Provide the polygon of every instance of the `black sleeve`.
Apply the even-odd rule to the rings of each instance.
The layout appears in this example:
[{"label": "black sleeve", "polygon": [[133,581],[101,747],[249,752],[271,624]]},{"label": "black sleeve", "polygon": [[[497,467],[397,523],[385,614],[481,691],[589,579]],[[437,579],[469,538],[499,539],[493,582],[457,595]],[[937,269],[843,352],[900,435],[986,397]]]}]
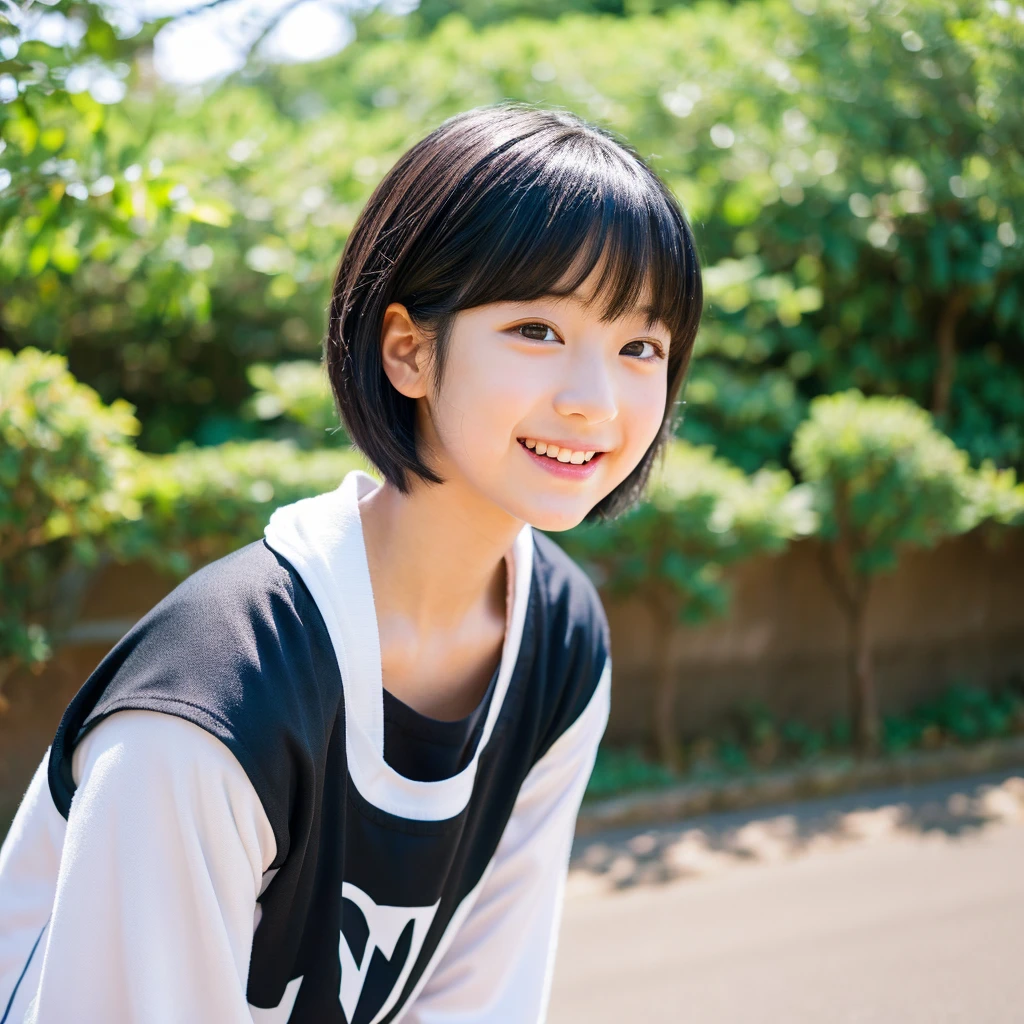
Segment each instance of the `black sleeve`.
[{"label": "black sleeve", "polygon": [[581,568],[550,538],[539,532],[535,532],[538,580],[545,590],[547,610],[546,627],[548,634],[545,644],[548,662],[545,724],[534,759],[539,760],[550,747],[580,716],[593,698],[611,652],[610,632],[606,613],[595,585]]},{"label": "black sleeve", "polygon": [[308,817],[320,788],[322,755],[340,713],[341,683],[327,628],[309,592],[287,561],[260,539],[194,572],[138,621],[97,666],[66,709],[53,741],[48,768],[49,786],[59,812],[67,818],[75,788],[71,767],[75,744],[97,723],[120,709],[153,710],[184,718],[213,734],[231,750],[252,782],[273,828],[277,844],[276,867],[288,855],[291,820]]}]

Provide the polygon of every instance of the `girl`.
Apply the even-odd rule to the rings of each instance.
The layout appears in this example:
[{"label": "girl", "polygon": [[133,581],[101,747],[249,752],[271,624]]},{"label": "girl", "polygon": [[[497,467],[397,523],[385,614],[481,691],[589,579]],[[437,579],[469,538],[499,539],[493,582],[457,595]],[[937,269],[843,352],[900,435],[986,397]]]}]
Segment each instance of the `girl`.
[{"label": "girl", "polygon": [[451,117],[404,155],[378,185],[347,241],[333,291],[324,360],[346,429],[384,481],[354,469],[333,491],[276,509],[262,538],[195,572],[140,620],[103,660],[70,703],[0,853],[0,1024],[16,1021],[368,1024],[518,1023],[544,1020],[574,823],[608,714],[611,665],[607,620],[593,584],[545,533],[620,514],[640,497],[655,457],[669,435],[701,312],[701,278],[692,234],[674,198],[632,149],[569,113],[506,102]]}]

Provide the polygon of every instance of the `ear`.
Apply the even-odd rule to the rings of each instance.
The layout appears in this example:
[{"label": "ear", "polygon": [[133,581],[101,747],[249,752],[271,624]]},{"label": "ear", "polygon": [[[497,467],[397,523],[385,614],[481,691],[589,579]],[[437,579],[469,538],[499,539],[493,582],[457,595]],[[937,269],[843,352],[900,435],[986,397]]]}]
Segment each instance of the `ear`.
[{"label": "ear", "polygon": [[402,394],[411,398],[425,397],[428,392],[428,369],[431,350],[430,339],[415,325],[403,303],[392,302],[386,308],[382,319],[381,338],[381,351],[384,370],[393,386]]}]

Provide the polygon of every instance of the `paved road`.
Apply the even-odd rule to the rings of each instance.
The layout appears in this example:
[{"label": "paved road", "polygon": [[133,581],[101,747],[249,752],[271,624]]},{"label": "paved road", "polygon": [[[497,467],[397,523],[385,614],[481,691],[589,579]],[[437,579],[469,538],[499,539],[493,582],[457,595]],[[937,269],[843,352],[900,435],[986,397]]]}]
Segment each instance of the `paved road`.
[{"label": "paved road", "polygon": [[691,820],[678,827],[589,838],[576,843],[548,1024],[623,1024],[665,1022],[700,1024],[1020,1024],[1024,1021],[1024,779],[1005,774],[986,778]]}]

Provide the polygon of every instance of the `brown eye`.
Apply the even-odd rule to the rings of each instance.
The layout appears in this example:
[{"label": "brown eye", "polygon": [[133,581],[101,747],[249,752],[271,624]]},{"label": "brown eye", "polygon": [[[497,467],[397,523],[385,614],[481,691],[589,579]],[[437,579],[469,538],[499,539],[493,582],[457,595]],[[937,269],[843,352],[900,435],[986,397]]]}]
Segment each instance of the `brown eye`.
[{"label": "brown eye", "polygon": [[649,345],[652,350],[649,355],[637,354],[637,358],[641,361],[651,361],[664,357],[664,353],[661,346],[650,340],[645,339],[641,340],[636,340],[629,343],[624,347],[624,350],[632,346],[640,346]]},{"label": "brown eye", "polygon": [[[550,339],[545,336],[549,331],[553,332],[549,325],[541,323],[526,323],[518,326],[515,330],[520,333],[522,337],[528,337],[532,340],[537,340],[542,341],[555,339]],[[539,332],[540,337],[533,336],[528,334],[523,334],[524,331],[532,331]]]}]

